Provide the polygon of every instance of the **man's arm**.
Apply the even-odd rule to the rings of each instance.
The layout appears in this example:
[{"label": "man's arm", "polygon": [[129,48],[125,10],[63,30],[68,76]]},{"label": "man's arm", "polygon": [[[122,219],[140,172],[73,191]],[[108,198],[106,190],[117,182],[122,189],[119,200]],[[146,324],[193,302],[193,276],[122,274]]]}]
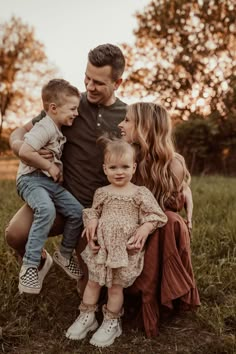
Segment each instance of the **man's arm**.
[{"label": "man's arm", "polygon": [[20,159],[24,161],[27,165],[35,167],[35,168],[48,171],[51,166],[52,162],[40,156],[40,154],[36,151],[35,151],[33,147],[28,144],[24,142],[23,142],[20,147],[18,155]]},{"label": "man's arm", "polygon": [[[33,120],[27,123],[22,127],[18,128],[11,133],[9,141],[10,145],[10,146],[12,150],[17,157],[19,157],[19,151],[23,143],[24,137],[26,133],[30,131],[33,127],[34,126],[33,122],[35,123],[39,121],[44,117],[46,116],[46,112],[45,111],[41,111],[39,115],[34,118],[33,119]],[[52,159],[53,155],[49,150],[41,148],[38,152],[43,158],[48,159]]]},{"label": "man's arm", "polygon": [[36,151],[35,151],[33,147],[28,144],[24,142],[23,143],[20,148],[18,154],[20,159],[21,159],[30,166],[32,166],[38,169],[47,171],[51,175],[55,182],[59,179],[61,173],[60,169],[55,163],[50,161],[50,160],[44,158]]},{"label": "man's arm", "polygon": [[28,132],[30,131],[33,126],[33,125],[32,121],[31,121],[27,123],[22,127],[17,128],[11,133],[9,141],[11,149],[18,158],[20,149],[23,144],[24,135]]}]

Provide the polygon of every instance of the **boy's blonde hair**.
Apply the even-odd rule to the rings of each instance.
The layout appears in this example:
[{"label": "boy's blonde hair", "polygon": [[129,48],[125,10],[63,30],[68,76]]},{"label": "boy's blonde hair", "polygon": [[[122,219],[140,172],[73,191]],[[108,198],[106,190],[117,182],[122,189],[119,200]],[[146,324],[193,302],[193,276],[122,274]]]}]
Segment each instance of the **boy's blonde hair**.
[{"label": "boy's blonde hair", "polygon": [[47,84],[43,86],[41,97],[42,95],[43,106],[45,111],[48,111],[50,103],[54,103],[58,105],[64,104],[63,103],[63,96],[75,96],[79,98],[81,97],[79,90],[74,86],[72,85],[67,81],[63,79],[51,79]]}]

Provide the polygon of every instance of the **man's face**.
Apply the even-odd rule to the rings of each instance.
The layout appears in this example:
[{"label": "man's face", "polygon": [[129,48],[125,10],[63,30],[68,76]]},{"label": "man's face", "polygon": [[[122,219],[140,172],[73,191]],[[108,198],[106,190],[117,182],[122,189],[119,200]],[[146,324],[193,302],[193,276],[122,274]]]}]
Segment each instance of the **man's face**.
[{"label": "man's face", "polygon": [[87,91],[87,95],[88,101],[94,104],[101,104],[107,106],[112,105],[115,101],[115,91],[119,86],[122,81],[122,78],[115,81],[112,78],[112,70],[111,66],[107,65],[102,67],[97,67],[93,65],[88,61],[87,67],[86,69],[84,82]]}]

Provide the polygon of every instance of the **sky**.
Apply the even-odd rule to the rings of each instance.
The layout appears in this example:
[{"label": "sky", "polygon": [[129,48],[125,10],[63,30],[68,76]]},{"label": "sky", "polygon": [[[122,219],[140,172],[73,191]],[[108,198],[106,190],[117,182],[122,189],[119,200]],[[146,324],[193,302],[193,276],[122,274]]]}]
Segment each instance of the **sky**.
[{"label": "sky", "polygon": [[0,0],[0,22],[5,21],[10,19],[12,15],[19,17],[26,23],[35,28],[35,38],[45,45],[45,51],[50,62],[54,63],[60,71],[62,77],[78,87],[81,91],[84,89],[83,79],[89,50],[103,43],[112,43],[118,45],[124,42],[131,44],[134,43],[133,29],[138,25],[135,16],[136,11],[142,11],[151,0]]}]

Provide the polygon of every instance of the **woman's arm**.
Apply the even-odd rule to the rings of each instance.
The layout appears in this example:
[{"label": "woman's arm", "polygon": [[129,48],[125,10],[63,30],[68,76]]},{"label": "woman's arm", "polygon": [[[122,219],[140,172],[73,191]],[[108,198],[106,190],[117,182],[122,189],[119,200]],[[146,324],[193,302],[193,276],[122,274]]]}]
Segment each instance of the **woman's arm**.
[{"label": "woman's arm", "polygon": [[[190,188],[184,180],[185,178],[185,174],[184,167],[179,158],[174,158],[171,164],[171,168],[173,173],[177,178],[179,182],[179,190],[183,196],[184,207],[186,212],[187,221],[187,225],[190,232],[192,229],[192,221],[193,207],[193,203],[192,192]],[[184,159],[182,156],[180,158]]]},{"label": "woman's arm", "polygon": [[185,203],[184,205],[186,213],[187,221],[187,225],[190,232],[192,229],[192,221],[193,207],[193,203],[192,192],[189,186],[188,185],[185,189],[184,187],[184,191],[183,191],[185,199]]},{"label": "woman's arm", "polygon": [[183,184],[184,180],[184,176],[185,176],[183,164],[181,162],[179,158],[175,157],[171,162],[170,164],[170,168],[173,174],[176,178],[178,182],[180,188]]}]

